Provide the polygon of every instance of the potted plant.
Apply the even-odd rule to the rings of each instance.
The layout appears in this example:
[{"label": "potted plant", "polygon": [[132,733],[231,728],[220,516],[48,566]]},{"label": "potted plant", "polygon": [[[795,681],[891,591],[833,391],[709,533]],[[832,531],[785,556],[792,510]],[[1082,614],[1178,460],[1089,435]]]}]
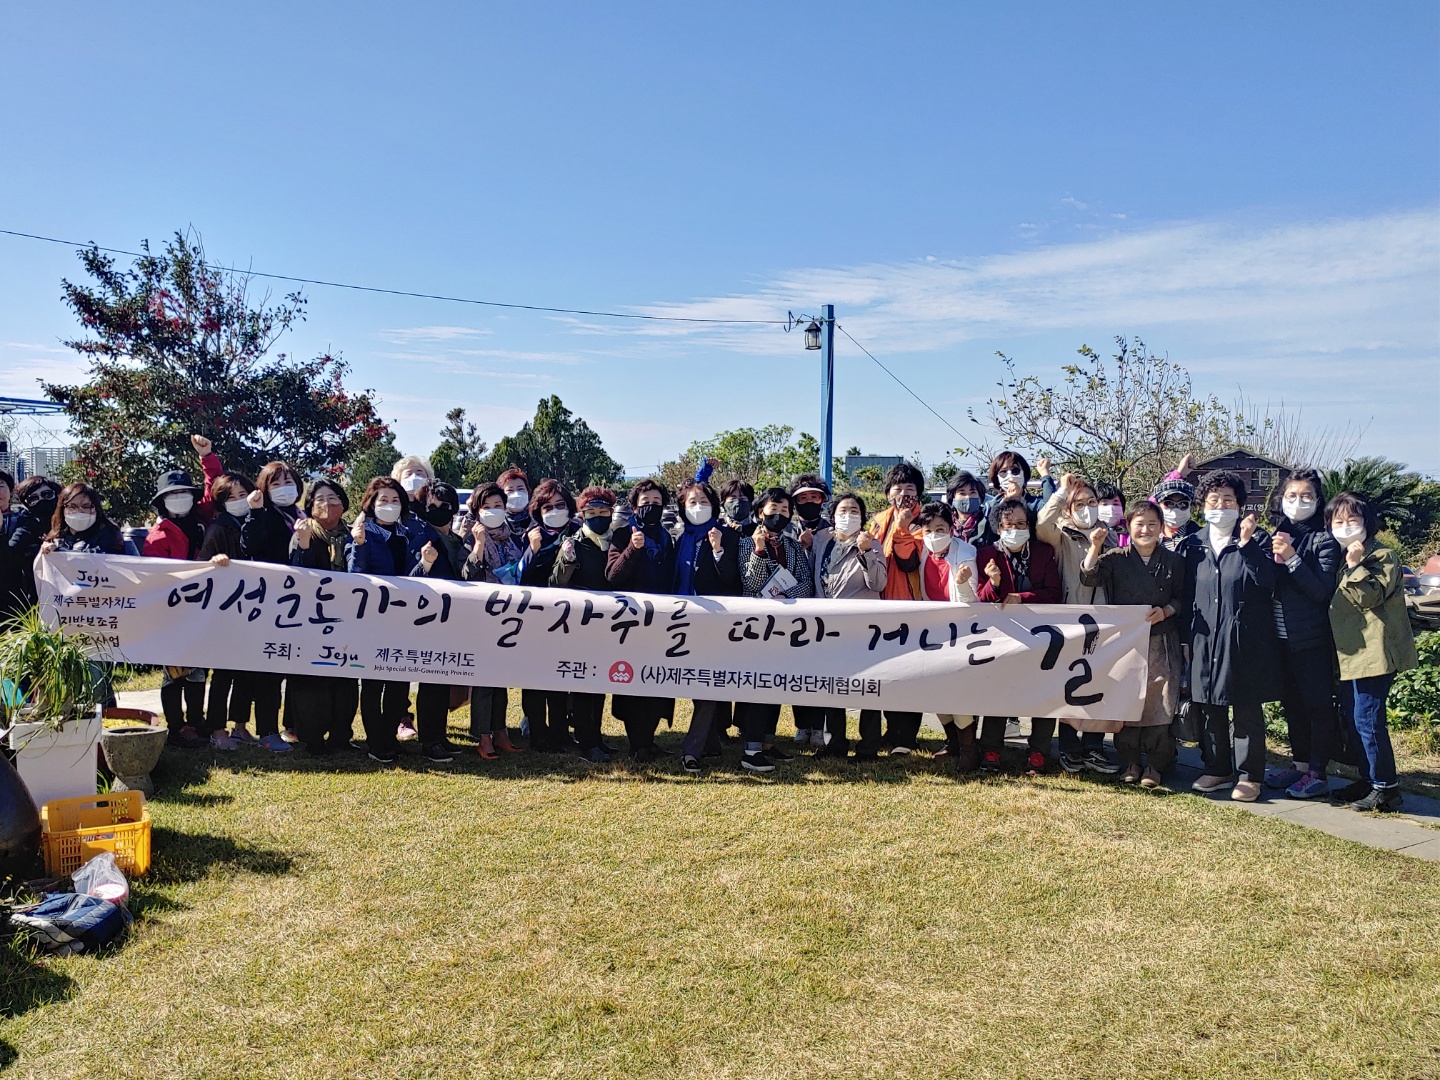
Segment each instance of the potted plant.
[{"label": "potted plant", "polygon": [[17,771],[38,807],[53,799],[95,794],[96,788],[96,746],[103,728],[98,702],[100,678],[93,657],[98,650],[88,634],[48,627],[36,608],[11,619],[0,639],[0,694],[8,746],[14,752]]}]

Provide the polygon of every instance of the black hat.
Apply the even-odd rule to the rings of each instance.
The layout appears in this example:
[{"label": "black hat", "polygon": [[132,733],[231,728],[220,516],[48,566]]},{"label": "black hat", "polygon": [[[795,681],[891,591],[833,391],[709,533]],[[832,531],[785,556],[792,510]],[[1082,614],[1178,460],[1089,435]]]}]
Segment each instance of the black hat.
[{"label": "black hat", "polygon": [[173,493],[187,492],[193,495],[199,495],[199,488],[193,484],[187,471],[179,470],[173,470],[161,474],[158,481],[156,494],[152,499],[152,504],[158,508],[164,497]]}]

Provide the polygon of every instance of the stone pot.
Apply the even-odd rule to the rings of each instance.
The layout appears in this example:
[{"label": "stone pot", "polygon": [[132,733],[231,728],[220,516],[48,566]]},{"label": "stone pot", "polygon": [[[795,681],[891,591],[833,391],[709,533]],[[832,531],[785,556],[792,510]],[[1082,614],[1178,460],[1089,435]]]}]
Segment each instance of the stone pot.
[{"label": "stone pot", "polygon": [[116,778],[111,787],[112,791],[138,790],[148,798],[153,795],[154,787],[149,774],[159,760],[167,741],[168,731],[153,713],[145,710],[110,708],[104,711],[104,718],[132,720],[131,724],[105,728],[99,739],[107,766]]}]

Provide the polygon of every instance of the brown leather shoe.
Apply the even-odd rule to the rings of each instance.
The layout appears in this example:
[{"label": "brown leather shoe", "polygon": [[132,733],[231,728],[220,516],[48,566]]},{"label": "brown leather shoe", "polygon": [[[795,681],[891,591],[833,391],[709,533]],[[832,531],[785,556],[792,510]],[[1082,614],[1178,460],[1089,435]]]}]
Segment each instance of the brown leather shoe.
[{"label": "brown leather shoe", "polygon": [[1162,785],[1162,775],[1152,767],[1146,767],[1140,779],[1140,785],[1147,789],[1154,789]]},{"label": "brown leather shoe", "polygon": [[1133,785],[1137,783],[1141,780],[1143,773],[1142,768],[1139,763],[1131,763],[1124,771],[1121,776],[1122,783]]},{"label": "brown leather shoe", "polygon": [[494,740],[491,735],[480,735],[478,742],[477,750],[481,759],[490,760],[495,760],[499,757],[495,749]]},{"label": "brown leather shoe", "polygon": [[507,729],[502,728],[493,735],[493,746],[499,750],[509,753],[521,753],[523,749],[513,744],[509,738]]}]

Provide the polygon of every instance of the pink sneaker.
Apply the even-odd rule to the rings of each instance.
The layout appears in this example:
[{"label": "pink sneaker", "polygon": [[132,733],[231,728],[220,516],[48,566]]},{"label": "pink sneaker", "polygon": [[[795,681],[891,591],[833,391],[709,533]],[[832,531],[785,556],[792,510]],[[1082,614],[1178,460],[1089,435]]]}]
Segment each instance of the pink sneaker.
[{"label": "pink sneaker", "polygon": [[221,730],[211,733],[210,740],[210,746],[214,749],[222,751],[232,751],[236,749],[238,745],[237,741],[224,731]]},{"label": "pink sneaker", "polygon": [[398,726],[397,733],[397,740],[401,742],[412,741],[418,737],[418,733],[413,727],[408,724],[403,723]]}]

